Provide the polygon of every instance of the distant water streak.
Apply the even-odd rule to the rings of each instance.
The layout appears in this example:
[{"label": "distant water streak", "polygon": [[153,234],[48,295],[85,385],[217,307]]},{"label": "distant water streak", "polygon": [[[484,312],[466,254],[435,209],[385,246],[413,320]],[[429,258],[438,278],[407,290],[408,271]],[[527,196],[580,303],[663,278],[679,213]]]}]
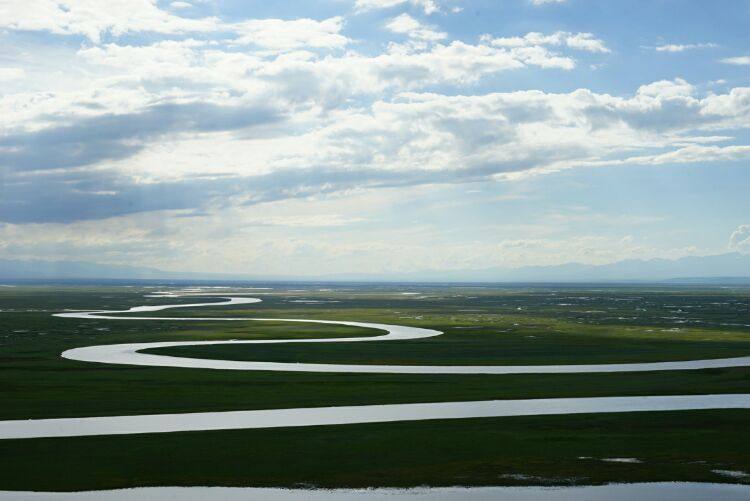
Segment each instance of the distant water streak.
[{"label": "distant water streak", "polygon": [[139,501],[145,499],[196,501],[346,501],[353,499],[368,501],[520,501],[591,501],[596,500],[619,501],[684,501],[744,501],[750,498],[750,485],[680,482],[671,483],[661,482],[657,483],[615,484],[599,486],[565,487],[517,487],[449,488],[383,489],[297,490],[258,488],[180,487],[146,488],[68,493],[22,492],[0,491],[0,501]]}]

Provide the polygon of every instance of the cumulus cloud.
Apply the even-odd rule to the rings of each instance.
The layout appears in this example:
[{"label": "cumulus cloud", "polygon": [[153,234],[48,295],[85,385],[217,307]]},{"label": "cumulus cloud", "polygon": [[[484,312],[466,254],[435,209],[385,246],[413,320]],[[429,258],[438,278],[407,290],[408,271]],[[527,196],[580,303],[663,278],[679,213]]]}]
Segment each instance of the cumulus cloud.
[{"label": "cumulus cloud", "polygon": [[[701,131],[750,126],[750,89],[733,89],[730,93],[697,98],[691,85],[680,79],[644,85],[631,97],[617,97],[580,90],[565,94],[525,91],[469,96],[449,96],[432,93],[401,93],[390,99],[376,100],[370,107],[337,110],[302,118],[285,116],[266,98],[263,106],[227,107],[195,103],[156,105],[128,115],[103,115],[1,137],[0,148],[3,163],[13,169],[6,176],[6,193],[0,205],[0,219],[14,222],[98,218],[144,210],[189,209],[202,210],[215,204],[253,204],[333,193],[353,189],[480,181],[579,166],[733,161],[750,157],[750,146],[702,144],[724,138],[700,135]],[[633,156],[633,150],[654,153]]]},{"label": "cumulus cloud", "polygon": [[651,155],[630,157],[623,160],[621,163],[648,165],[655,165],[689,163],[727,161],[736,161],[750,158],[750,146],[706,146],[693,144],[688,146],[682,147],[666,153]]},{"label": "cumulus cloud", "polygon": [[355,0],[355,7],[359,10],[366,11],[376,9],[386,9],[409,4],[422,10],[427,15],[442,11],[438,0]]},{"label": "cumulus cloud", "polygon": [[[152,1],[127,2],[132,11],[120,17],[112,15],[125,8],[116,2],[103,14],[99,3],[71,2],[70,9],[35,0],[41,14],[32,16],[26,5],[0,16],[6,28],[43,30],[98,40],[100,36],[152,30],[169,38],[88,43],[67,53],[70,66],[81,70],[79,83],[59,90],[29,91],[0,95],[0,158],[4,190],[0,199],[0,220],[22,223],[106,218],[142,211],[208,211],[217,206],[244,206],[365,189],[487,181],[581,166],[729,161],[748,158],[747,146],[720,144],[735,131],[750,127],[750,88],[737,87],[721,94],[700,95],[694,86],[680,78],[647,83],[630,95],[616,96],[582,89],[560,93],[532,91],[478,93],[471,85],[504,72],[538,70],[573,71],[580,56],[608,54],[610,48],[592,33],[559,31],[503,36],[488,35],[473,41],[456,40],[415,16],[414,10],[434,12],[437,2],[408,2],[414,9],[385,21],[385,28],[405,37],[382,52],[358,51],[358,43],[346,35],[344,19],[253,19],[229,22],[209,18],[185,19],[162,10]],[[361,0],[359,8],[406,6],[406,0]]]},{"label": "cumulus cloud", "polygon": [[739,66],[745,66],[750,65],[750,56],[736,56],[738,57],[733,57],[721,59],[721,62],[727,64]]},{"label": "cumulus cloud", "polygon": [[438,31],[431,27],[426,26],[407,14],[404,13],[392,19],[386,24],[386,28],[395,33],[404,34],[411,38],[419,40],[428,41],[432,42],[444,39],[448,36],[446,33]]},{"label": "cumulus cloud", "polygon": [[[434,219],[433,206],[413,202],[425,193],[443,192],[442,204],[462,203],[456,193],[473,192],[464,202],[475,210],[483,189],[494,203],[515,204],[511,187],[530,186],[534,183],[494,183],[583,167],[738,162],[750,159],[750,146],[743,144],[750,121],[750,88],[723,84],[706,93],[706,87],[675,76],[616,93],[567,87],[580,78],[562,73],[610,60],[611,49],[604,34],[550,29],[544,32],[493,32],[480,38],[455,36],[445,16],[462,10],[454,0],[354,0],[337,16],[326,7],[320,17],[266,18],[263,5],[251,11],[256,18],[240,18],[241,8],[220,17],[204,17],[222,8],[202,1],[112,0],[7,0],[0,3],[0,30],[12,49],[3,57],[0,126],[0,255],[84,259],[116,263],[137,260],[164,267],[246,269],[248,264],[287,273],[293,260],[298,270],[366,269],[373,265],[408,268],[474,267],[574,259],[596,262],[632,256],[685,254],[689,241],[674,248],[647,248],[639,231],[653,219],[560,211],[555,217],[545,210],[539,222],[480,228],[472,243],[417,220],[414,205]],[[627,227],[616,234],[561,236],[562,227]],[[658,52],[677,52],[710,47],[712,43],[659,45]],[[732,249],[749,248],[746,224],[731,237]],[[526,90],[493,92],[522,81]],[[365,20],[372,19],[383,30],[362,29]],[[729,64],[748,64],[744,55],[724,60]],[[390,211],[389,221],[377,217]]]},{"label": "cumulus cloud", "polygon": [[658,52],[666,52],[673,53],[682,52],[690,50],[706,48],[715,48],[719,46],[714,43],[692,43],[690,44],[664,44],[654,47],[654,50]]},{"label": "cumulus cloud", "polygon": [[591,33],[575,33],[560,31],[549,34],[536,32],[530,32],[523,36],[494,38],[488,35],[483,36],[484,40],[497,47],[509,47],[513,48],[549,46],[566,46],[571,49],[591,52],[606,53],[611,52],[602,40],[598,39]]},{"label": "cumulus cloud", "polygon": [[[292,20],[272,19],[251,20],[239,22],[224,22],[215,17],[201,18],[182,17],[168,11],[160,9],[156,0],[113,0],[105,3],[94,0],[74,0],[64,3],[53,0],[9,0],[0,4],[0,28],[17,30],[44,31],[62,35],[81,35],[98,44],[104,34],[116,36],[142,32],[150,32],[165,35],[207,33],[223,33],[234,34],[236,44],[251,45],[274,50],[290,50],[300,48],[341,48],[349,42],[348,38],[340,34],[343,24],[343,17],[334,17],[319,21],[311,19],[296,19]],[[174,9],[180,10],[192,6],[186,2],[173,2],[169,5]]]},{"label": "cumulus cloud", "polygon": [[730,237],[729,244],[729,248],[740,251],[750,252],[750,225],[739,225],[733,232]]},{"label": "cumulus cloud", "polygon": [[95,42],[99,41],[102,34],[109,33],[116,35],[138,32],[150,32],[171,34],[215,31],[220,23],[216,18],[193,19],[176,16],[159,8],[155,0],[113,0],[105,2],[94,0],[72,0],[64,3],[54,0],[7,0],[0,3],[0,28],[36,31],[46,31],[63,35],[82,35]]},{"label": "cumulus cloud", "polygon": [[542,47],[496,47],[482,43],[472,44],[459,41],[436,43],[442,35],[419,28],[409,31],[401,21],[393,29],[403,29],[411,37],[407,44],[391,44],[388,52],[369,56],[350,51],[337,56],[320,57],[308,51],[294,51],[275,58],[268,58],[263,55],[220,51],[207,44],[192,40],[161,42],[146,46],[126,46],[111,44],[80,50],[79,55],[92,63],[108,65],[127,72],[127,78],[179,82],[181,87],[199,84],[222,88],[235,93],[257,92],[268,86],[269,91],[296,100],[314,98],[321,104],[339,103],[353,94],[378,94],[389,88],[414,89],[434,83],[460,83],[473,82],[494,73],[528,67],[551,68],[569,70],[575,67],[575,59],[548,51]]},{"label": "cumulus cloud", "polygon": [[275,19],[252,20],[231,24],[231,29],[240,35],[233,43],[258,46],[265,49],[286,50],[305,48],[322,48],[327,49],[342,48],[350,42],[348,38],[340,34],[344,22],[342,17],[333,17],[320,21],[309,19],[285,20]]},{"label": "cumulus cloud", "polygon": [[637,91],[637,95],[659,98],[667,98],[688,97],[692,95],[694,91],[694,87],[682,78],[677,78],[673,80],[661,80],[640,86]]}]

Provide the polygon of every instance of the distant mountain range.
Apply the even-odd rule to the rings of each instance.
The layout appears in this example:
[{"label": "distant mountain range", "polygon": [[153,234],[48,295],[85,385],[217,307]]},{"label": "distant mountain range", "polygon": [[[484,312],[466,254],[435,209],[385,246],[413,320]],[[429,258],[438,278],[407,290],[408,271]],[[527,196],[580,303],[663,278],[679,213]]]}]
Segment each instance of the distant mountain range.
[{"label": "distant mountain range", "polygon": [[476,270],[423,271],[404,273],[372,274],[353,273],[315,276],[227,274],[164,271],[155,268],[107,265],[88,262],[27,260],[0,260],[0,280],[95,279],[128,280],[150,279],[155,280],[279,281],[442,282],[573,282],[672,281],[680,283],[750,283],[750,255],[738,253],[727,253],[718,255],[685,257],[677,259],[626,260],[603,265],[590,265],[577,263],[549,266],[530,266],[514,268],[498,267]]}]

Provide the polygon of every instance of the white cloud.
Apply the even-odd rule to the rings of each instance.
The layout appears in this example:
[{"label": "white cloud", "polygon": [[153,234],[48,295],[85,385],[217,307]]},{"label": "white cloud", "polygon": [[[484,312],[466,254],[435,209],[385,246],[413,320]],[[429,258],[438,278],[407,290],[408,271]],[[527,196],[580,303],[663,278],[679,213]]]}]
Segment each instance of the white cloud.
[{"label": "white cloud", "polygon": [[340,227],[347,226],[364,221],[366,219],[359,217],[352,217],[339,214],[301,214],[290,216],[269,216],[250,218],[244,219],[243,224],[250,226],[254,225],[263,226],[300,227],[318,228],[329,227]]},{"label": "white cloud", "polygon": [[570,48],[580,50],[591,52],[607,53],[611,52],[601,40],[597,39],[590,33],[578,33],[574,34],[568,34],[565,40],[566,45]]},{"label": "white cloud", "polygon": [[[64,35],[83,35],[96,44],[105,33],[116,36],[141,32],[151,32],[165,35],[199,33],[234,33],[238,44],[249,44],[272,50],[289,50],[303,48],[326,49],[341,48],[349,42],[348,38],[340,34],[343,24],[343,17],[334,17],[320,21],[309,19],[286,20],[276,19],[251,20],[235,23],[222,22],[217,18],[191,18],[181,17],[159,8],[155,0],[113,0],[105,2],[94,0],[73,0],[63,3],[53,0],[6,0],[0,4],[0,28],[19,30],[44,31]],[[192,6],[186,2],[177,1],[170,4],[171,8],[180,9]]]},{"label": "white cloud", "polygon": [[381,9],[391,8],[397,6],[405,4],[409,0],[356,0],[355,7],[362,10]]},{"label": "white cloud", "polygon": [[[310,165],[325,165],[329,169],[363,171],[361,183],[376,185],[400,172],[404,183],[447,182],[495,177],[512,177],[521,174],[587,166],[636,164],[653,165],[741,160],[750,157],[750,146],[739,145],[717,146],[703,144],[712,141],[725,141],[725,137],[696,136],[695,131],[721,129],[736,122],[750,128],[750,109],[743,110],[740,105],[750,94],[750,90],[700,99],[692,97],[684,80],[670,84],[663,82],[643,86],[640,92],[629,98],[619,98],[584,90],[561,94],[528,91],[469,96],[448,96],[420,93],[402,93],[397,99],[376,101],[370,109],[339,110],[327,119],[319,117],[309,124],[315,126],[293,136],[241,140],[225,134],[209,134],[202,140],[188,138],[173,144],[162,140],[157,148],[147,148],[137,156],[123,161],[122,168],[154,182],[175,176],[189,176],[207,172],[207,158],[223,172],[244,175],[272,174],[279,169],[304,169]],[[633,155],[634,151],[655,151],[649,154]],[[171,166],[159,171],[151,166]],[[327,183],[322,173],[320,183]]]},{"label": "white cloud", "polygon": [[70,0],[64,3],[56,0],[4,0],[0,5],[0,28],[20,30],[45,31],[65,35],[82,35],[97,43],[104,32],[119,35],[137,32],[150,32],[170,34],[215,31],[220,22],[214,18],[193,19],[176,16],[160,9],[154,0],[110,0],[103,2],[96,0]]},{"label": "white cloud", "polygon": [[423,10],[425,14],[429,15],[438,12],[440,12],[440,8],[437,0],[411,0],[413,4],[419,7]]},{"label": "white cloud", "polygon": [[[633,97],[618,97],[581,90],[561,94],[527,91],[461,96],[403,92],[390,99],[385,93],[390,86],[400,89],[436,82],[462,82],[493,72],[519,68],[534,61],[521,59],[516,51],[483,46],[438,45],[425,52],[365,57],[351,54],[320,59],[296,58],[259,59],[245,54],[229,54],[206,47],[200,41],[188,40],[180,42],[162,42],[144,47],[109,45],[81,50],[80,55],[100,67],[107,65],[131,79],[119,80],[111,78],[69,96],[3,98],[4,115],[0,125],[17,130],[20,123],[26,124],[30,132],[60,125],[56,122],[38,122],[37,116],[60,116],[73,123],[86,117],[143,112],[155,103],[210,103],[227,108],[269,106],[289,116],[277,125],[266,125],[265,137],[245,136],[243,130],[193,133],[167,133],[145,143],[135,155],[105,164],[140,181],[158,182],[210,175],[254,176],[315,166],[346,170],[365,169],[378,179],[396,172],[408,173],[415,185],[424,182],[423,173],[464,172],[460,176],[448,175],[446,181],[509,175],[589,165],[646,164],[729,161],[748,158],[748,145],[711,146],[703,143],[727,140],[701,132],[750,127],[750,88],[735,88],[724,94],[696,97],[694,87],[684,80],[660,81],[641,86]],[[349,97],[369,95],[373,103],[351,107]],[[170,84],[162,90],[155,84],[165,77]],[[93,107],[71,107],[71,103],[95,103]]]},{"label": "white cloud", "polygon": [[750,158],[750,146],[715,146],[689,145],[667,153],[648,156],[631,157],[623,161],[623,163],[647,165],[677,164],[684,163],[712,162],[725,161],[736,161]]},{"label": "white cloud", "polygon": [[[426,44],[419,40],[410,39],[408,43],[391,45],[390,52],[368,56],[349,50],[335,55],[293,47],[299,43],[325,44],[327,33],[337,35],[339,21],[312,22],[311,26],[324,28],[321,42],[314,41],[320,30],[296,32],[290,28],[300,21],[287,25],[273,20],[273,31],[267,23],[262,26],[277,49],[262,47],[246,50],[227,50],[210,41],[191,39],[167,40],[145,45],[124,45],[112,43],[86,47],[55,57],[55,64],[60,66],[67,56],[67,66],[76,68],[79,77],[76,86],[74,74],[66,73],[73,80],[64,90],[7,94],[0,98],[4,113],[0,115],[0,129],[38,129],[52,124],[50,116],[69,120],[112,113],[132,113],[153,103],[193,100],[235,106],[256,102],[271,104],[296,115],[298,120],[306,120],[305,110],[338,108],[357,96],[378,96],[394,90],[417,90],[426,85],[445,83],[459,85],[480,80],[488,75],[528,67],[570,69],[575,68],[575,60],[551,52],[542,47],[496,47],[482,43],[474,45],[458,41]],[[272,37],[274,29],[284,33],[295,32],[292,38]],[[266,44],[260,36],[255,42]]]},{"label": "white cloud", "polygon": [[124,69],[131,68],[136,74],[141,66],[146,63],[152,68],[154,73],[149,76],[157,76],[160,70],[163,75],[169,75],[173,69],[188,68],[194,64],[199,54],[193,48],[204,46],[203,42],[189,39],[182,41],[164,41],[145,46],[120,45],[113,43],[79,49],[78,54],[87,61],[99,65],[109,65]]},{"label": "white cloud", "polygon": [[722,63],[733,65],[739,65],[741,66],[750,65],[750,56],[739,56],[737,57],[733,57],[721,59]]},{"label": "white cloud", "polygon": [[253,20],[232,24],[231,29],[240,35],[233,43],[252,45],[265,49],[280,50],[288,50],[310,48],[337,49],[345,46],[351,41],[340,33],[342,29],[344,22],[342,17],[334,17],[319,21],[308,19],[287,20],[275,19]]},{"label": "white cloud", "polygon": [[667,98],[684,96],[685,97],[691,96],[694,90],[694,87],[683,79],[678,78],[674,80],[663,80],[640,86],[637,91],[638,95],[653,97],[662,97]]},{"label": "white cloud", "polygon": [[729,248],[740,251],[746,251],[750,252],[750,225],[739,225],[733,232],[730,237],[729,244]]},{"label": "white cloud", "polygon": [[545,34],[537,32],[531,32],[521,37],[508,37],[494,38],[488,35],[483,36],[483,40],[493,45],[493,46],[515,48],[539,46],[565,46],[572,49],[591,52],[606,53],[611,52],[602,40],[595,38],[593,34],[589,33],[575,33],[560,31],[550,34]]},{"label": "white cloud", "polygon": [[[80,85],[72,90],[16,93],[0,96],[0,130],[7,139],[0,151],[21,169],[43,167],[46,160],[23,145],[26,137],[86,137],[86,142],[71,140],[54,148],[56,159],[63,156],[55,176],[112,176],[106,183],[80,183],[79,192],[118,198],[122,192],[162,183],[213,183],[231,191],[220,204],[250,203],[334,193],[362,187],[451,183],[516,177],[582,166],[730,161],[748,158],[748,145],[709,144],[732,140],[733,130],[750,129],[750,88],[736,88],[724,93],[704,96],[685,79],[664,80],[643,85],[631,96],[614,96],[582,89],[566,93],[526,91],[472,95],[472,88],[461,88],[491,75],[528,68],[570,70],[576,67],[575,51],[604,53],[610,50],[593,34],[561,31],[500,38],[484,37],[475,44],[457,40],[439,41],[446,35],[406,13],[390,19],[388,29],[407,36],[404,43],[390,45],[387,53],[357,53],[357,45],[343,34],[344,19],[253,20],[220,24],[219,38],[199,36],[128,45],[115,42],[85,46],[70,53],[69,65],[81,71]],[[208,188],[193,202],[178,203],[198,208],[216,202]],[[260,109],[270,118],[260,128],[244,118]],[[446,95],[424,91],[448,84],[459,90]],[[160,108],[173,113],[156,125],[152,113]],[[21,173],[26,182],[51,173]],[[322,224],[323,216],[314,222],[291,219],[298,226]]]},{"label": "white cloud", "polygon": [[[750,88],[704,87],[679,78],[648,83],[622,96],[584,89],[567,92],[524,91],[486,92],[496,87],[556,78],[559,72],[543,75],[541,69],[571,71],[580,64],[600,63],[611,48],[593,33],[558,31],[466,40],[454,39],[422,15],[456,11],[453,3],[428,0],[358,0],[357,9],[394,8],[371,16],[398,37],[381,52],[381,39],[359,41],[356,25],[345,26],[345,18],[225,20],[179,16],[194,2],[137,0],[102,2],[91,0],[7,0],[0,5],[0,26],[10,41],[25,40],[0,68],[0,80],[10,82],[0,95],[0,161],[3,177],[0,218],[25,224],[0,224],[0,251],[3,255],[52,256],[120,262],[137,261],[170,268],[207,269],[217,265],[217,247],[228,268],[247,271],[247,262],[278,272],[305,270],[373,269],[379,266],[434,268],[553,262],[561,256],[590,262],[683,251],[645,247],[639,234],[560,236],[560,225],[630,225],[649,220],[560,213],[545,227],[485,228],[475,235],[479,243],[437,235],[442,230],[408,220],[413,214],[397,204],[429,190],[468,191],[462,182],[491,191],[501,185],[489,183],[584,167],[747,161],[750,145],[742,144],[750,125]],[[6,30],[33,30],[88,39],[82,41],[12,34]],[[731,245],[747,247],[748,229],[741,226]],[[655,49],[672,53],[709,44],[689,44]],[[44,57],[22,52],[39,50],[29,40],[44,46]],[[381,229],[380,212],[394,211]],[[503,72],[522,72],[522,78],[502,78]],[[725,62],[750,64],[745,55]]]},{"label": "white cloud", "polygon": [[664,44],[654,47],[654,50],[658,52],[671,52],[669,53],[683,52],[689,50],[705,48],[715,48],[719,46],[714,43],[693,43],[691,44]]},{"label": "white cloud", "polygon": [[389,30],[398,33],[407,34],[413,31],[418,30],[423,28],[423,25],[417,20],[405,13],[400,15],[390,20],[390,21],[386,26]]},{"label": "white cloud", "polygon": [[566,0],[529,0],[533,5],[538,6],[549,4],[560,4],[565,3],[568,1]]},{"label": "white cloud", "polygon": [[392,19],[386,24],[386,28],[395,33],[404,34],[413,39],[431,42],[438,41],[446,38],[447,34],[436,30],[421,23],[417,20],[405,13],[404,13]]},{"label": "white cloud", "polygon": [[273,85],[269,90],[293,99],[313,98],[324,104],[329,97],[336,100],[359,94],[379,94],[389,88],[414,89],[433,83],[460,83],[476,81],[489,74],[531,66],[571,70],[576,62],[568,57],[559,56],[539,47],[499,48],[482,44],[474,45],[456,41],[446,44],[434,43],[427,46],[393,44],[389,53],[370,56],[349,52],[336,56],[320,57],[306,51],[296,51],[271,59],[252,54],[224,52],[196,40],[186,40],[181,42],[168,41],[145,46],[124,46],[113,44],[80,50],[79,54],[91,63],[115,66],[129,81],[136,77],[160,80],[170,77],[183,79],[182,88],[190,86],[191,82],[227,86],[234,90],[253,91]]},{"label": "white cloud", "polygon": [[378,9],[386,9],[409,4],[421,9],[425,14],[429,15],[441,11],[441,10],[438,0],[356,0],[355,5],[356,9],[364,11]]},{"label": "white cloud", "polygon": [[0,82],[5,81],[18,80],[24,78],[25,74],[25,70],[21,68],[9,67],[0,67]]},{"label": "white cloud", "polygon": [[750,127],[750,87],[738,87],[730,89],[728,93],[710,95],[702,100],[700,112],[702,116],[715,116],[724,118],[726,121],[716,128],[723,126],[729,128],[745,128]]}]

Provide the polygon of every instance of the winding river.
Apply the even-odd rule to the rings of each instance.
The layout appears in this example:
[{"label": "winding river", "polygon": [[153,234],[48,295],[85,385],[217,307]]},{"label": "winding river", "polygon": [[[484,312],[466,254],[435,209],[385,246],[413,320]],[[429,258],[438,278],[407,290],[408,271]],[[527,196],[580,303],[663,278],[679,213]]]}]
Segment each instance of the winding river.
[{"label": "winding river", "polygon": [[[0,439],[55,437],[286,427],[444,419],[563,414],[750,408],[750,394],[723,394],[719,395],[690,395],[502,400],[408,404],[350,406],[123,416],[0,421]],[[511,366],[419,366],[289,363],[200,359],[141,353],[146,349],[179,346],[233,344],[373,342],[419,339],[441,335],[441,331],[407,326],[349,321],[232,317],[162,317],[117,315],[160,311],[168,309],[260,303],[258,298],[194,292],[176,293],[154,293],[151,297],[209,296],[225,300],[218,302],[133,307],[127,310],[117,310],[57,313],[56,317],[84,319],[171,321],[274,321],[345,325],[382,330],[383,335],[339,338],[162,342],[101,345],[71,349],[61,353],[64,358],[83,362],[222,370],[247,370],[313,372],[418,374],[501,374],[629,372],[702,369],[750,366],[750,357],[650,363]]]}]

